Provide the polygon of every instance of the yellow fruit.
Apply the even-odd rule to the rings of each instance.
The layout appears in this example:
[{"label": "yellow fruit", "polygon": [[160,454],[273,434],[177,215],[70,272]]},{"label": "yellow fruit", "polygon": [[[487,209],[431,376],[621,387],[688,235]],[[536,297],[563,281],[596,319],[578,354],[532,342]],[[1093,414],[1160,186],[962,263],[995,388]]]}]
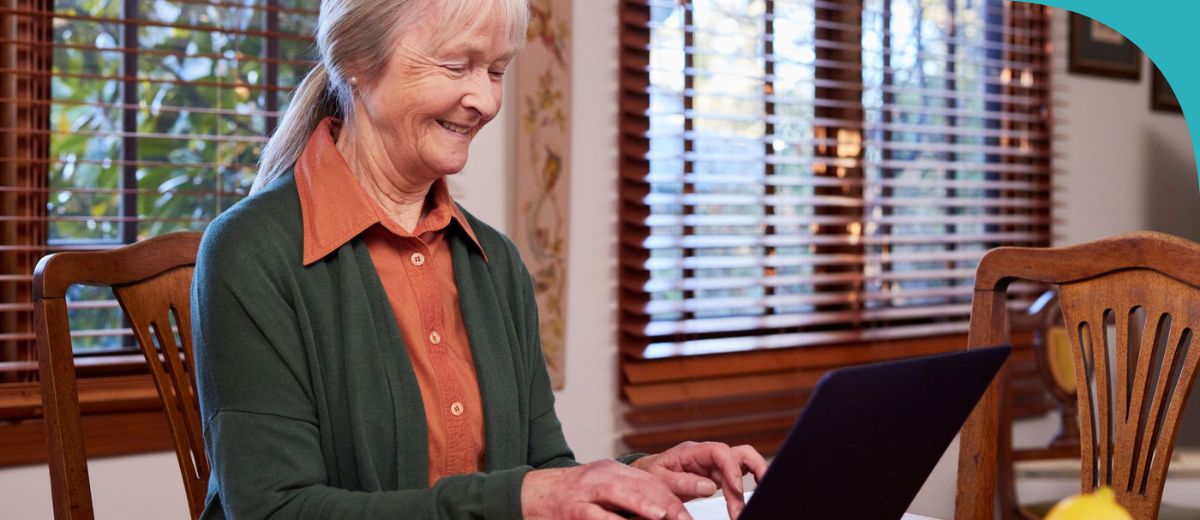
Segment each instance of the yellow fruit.
[{"label": "yellow fruit", "polygon": [[1045,520],[1132,520],[1131,515],[1121,506],[1116,502],[1114,492],[1108,487],[1097,489],[1093,494],[1075,496],[1066,498],[1055,505],[1046,516]]}]

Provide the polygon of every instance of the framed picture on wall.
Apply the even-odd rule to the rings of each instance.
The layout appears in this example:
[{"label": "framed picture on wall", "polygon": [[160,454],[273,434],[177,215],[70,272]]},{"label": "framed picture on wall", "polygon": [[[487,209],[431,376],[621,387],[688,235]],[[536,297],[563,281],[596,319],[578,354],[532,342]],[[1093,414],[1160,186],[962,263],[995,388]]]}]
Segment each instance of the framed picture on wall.
[{"label": "framed picture on wall", "polygon": [[1171,87],[1157,66],[1151,65],[1151,71],[1150,104],[1151,109],[1155,111],[1182,113],[1182,108]]},{"label": "framed picture on wall", "polygon": [[1141,50],[1118,32],[1099,22],[1077,13],[1070,13],[1070,41],[1068,59],[1069,72],[1095,75],[1123,79],[1138,80],[1140,76],[1141,62]]}]

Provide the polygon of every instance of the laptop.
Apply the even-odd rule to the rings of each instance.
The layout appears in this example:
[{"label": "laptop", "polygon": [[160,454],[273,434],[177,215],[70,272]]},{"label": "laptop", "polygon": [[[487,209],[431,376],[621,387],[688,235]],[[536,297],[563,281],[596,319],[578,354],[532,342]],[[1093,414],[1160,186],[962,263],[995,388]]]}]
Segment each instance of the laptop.
[{"label": "laptop", "polygon": [[810,519],[883,520],[900,519],[1012,350],[1008,345],[940,354],[833,370],[823,377],[742,513],[739,520]]}]

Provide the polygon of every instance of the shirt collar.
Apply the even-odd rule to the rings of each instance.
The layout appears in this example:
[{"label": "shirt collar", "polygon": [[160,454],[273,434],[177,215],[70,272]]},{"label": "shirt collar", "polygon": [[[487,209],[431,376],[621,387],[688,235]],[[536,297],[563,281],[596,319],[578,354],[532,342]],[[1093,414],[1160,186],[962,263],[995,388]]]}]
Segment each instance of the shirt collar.
[{"label": "shirt collar", "polygon": [[[334,138],[340,122],[332,118],[325,118],[318,125],[310,137],[295,166],[295,179],[301,206],[303,234],[303,265],[307,266],[321,259],[375,224],[382,224],[390,230],[410,236],[384,216],[377,202],[366,193],[337,149]],[[428,210],[414,231],[433,231],[445,228],[454,220],[486,260],[486,255],[472,228],[451,196],[444,179],[438,179],[431,186],[427,200]]]}]

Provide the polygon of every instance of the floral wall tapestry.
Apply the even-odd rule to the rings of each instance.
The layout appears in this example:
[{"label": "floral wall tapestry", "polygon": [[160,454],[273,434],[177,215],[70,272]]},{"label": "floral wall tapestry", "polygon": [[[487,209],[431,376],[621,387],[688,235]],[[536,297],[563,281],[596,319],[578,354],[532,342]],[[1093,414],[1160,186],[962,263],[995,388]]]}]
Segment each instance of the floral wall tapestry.
[{"label": "floral wall tapestry", "polygon": [[565,355],[567,255],[569,214],[570,92],[570,0],[531,0],[529,26],[525,47],[516,63],[518,129],[515,141],[516,150],[513,239],[519,248],[532,276],[540,316],[542,345],[554,388],[561,389],[564,383]]}]

